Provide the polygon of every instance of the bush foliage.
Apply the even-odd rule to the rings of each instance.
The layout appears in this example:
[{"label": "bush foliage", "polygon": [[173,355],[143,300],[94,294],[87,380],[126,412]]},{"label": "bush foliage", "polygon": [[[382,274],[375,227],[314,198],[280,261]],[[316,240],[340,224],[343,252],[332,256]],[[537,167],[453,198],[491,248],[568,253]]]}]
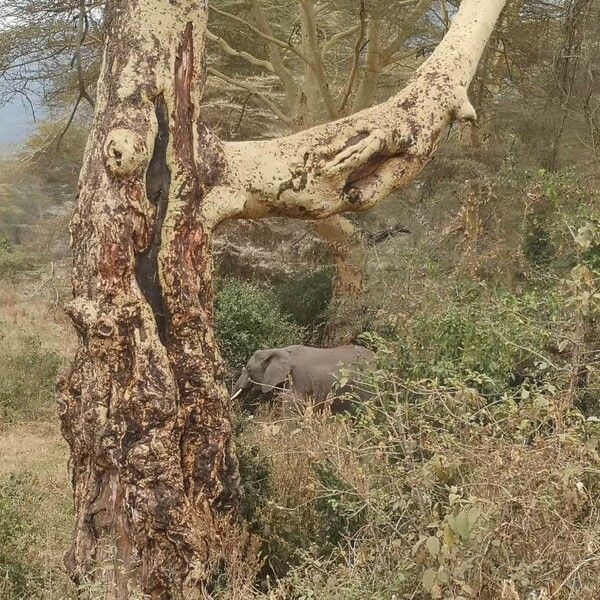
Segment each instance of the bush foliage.
[{"label": "bush foliage", "polygon": [[[29,338],[21,351],[15,353],[7,352],[0,356],[0,423],[51,418],[54,414],[54,393],[56,378],[62,360],[55,352],[45,350],[38,339]],[[0,333],[6,325],[0,322]]]},{"label": "bush foliage", "polygon": [[[597,449],[600,430],[595,419],[588,419],[576,409],[565,409],[560,393],[538,392],[491,403],[473,388],[443,386],[432,380],[406,380],[385,369],[373,374],[368,382],[379,391],[353,419],[305,415],[282,422],[280,413],[266,413],[240,436],[241,447],[254,447],[254,464],[260,465],[260,480],[268,483],[248,497],[253,506],[252,528],[262,539],[266,561],[255,591],[256,597],[274,599],[307,598],[341,600],[412,598],[477,598],[481,600],[539,597],[561,590],[555,597],[591,600],[600,594],[597,574],[600,496]],[[259,592],[267,573],[275,583],[267,592]]]},{"label": "bush foliage", "polygon": [[32,265],[30,260],[22,250],[14,248],[6,239],[0,238],[0,280],[5,279],[13,281],[19,274],[31,269]]},{"label": "bush foliage", "polygon": [[306,330],[294,321],[281,305],[275,293],[266,287],[235,278],[228,278],[221,281],[218,286],[215,310],[215,320],[216,330],[222,354],[230,367],[240,368],[256,350],[261,348],[282,347],[303,342],[306,337]]},{"label": "bush foliage", "polygon": [[0,482],[0,597],[18,600],[24,600],[33,597],[33,589],[36,584],[36,575],[30,564],[27,554],[28,547],[35,541],[31,525],[26,522],[22,513],[22,509],[27,491],[27,480],[21,477],[13,476],[4,482]]}]

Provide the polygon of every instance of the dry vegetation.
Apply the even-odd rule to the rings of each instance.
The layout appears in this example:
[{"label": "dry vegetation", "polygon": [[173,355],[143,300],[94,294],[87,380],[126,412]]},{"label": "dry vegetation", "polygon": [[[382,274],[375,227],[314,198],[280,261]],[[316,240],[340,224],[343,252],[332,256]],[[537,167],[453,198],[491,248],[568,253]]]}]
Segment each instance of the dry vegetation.
[{"label": "dry vegetation", "polygon": [[73,350],[74,339],[59,308],[54,305],[54,294],[45,288],[38,292],[41,278],[22,276],[18,284],[11,284],[3,277],[0,295],[0,341],[2,348],[0,365],[0,598],[68,598],[70,586],[62,568],[62,556],[70,535],[72,506],[66,463],[67,451],[56,420],[53,394],[56,372]]},{"label": "dry vegetation", "polygon": [[[366,332],[362,341],[378,349],[380,365],[363,383],[377,392],[353,417],[329,417],[300,410],[295,398],[284,398],[253,417],[237,416],[238,445],[245,491],[244,517],[250,530],[235,535],[226,561],[215,567],[221,574],[206,598],[324,599],[465,598],[522,600],[546,598],[592,600],[599,596],[600,473],[597,360],[597,193],[593,180],[566,174],[497,172],[480,214],[484,233],[471,246],[460,225],[465,223],[463,196],[453,194],[436,168],[443,169],[444,159],[427,174],[422,184],[451,217],[455,230],[443,237],[448,224],[410,198],[400,218],[419,233],[380,242],[369,251],[371,292],[365,304]],[[71,526],[71,509],[65,450],[54,419],[53,384],[57,369],[71,353],[74,341],[57,302],[66,296],[66,265],[59,252],[43,257],[37,249],[46,246],[43,236],[37,235],[20,247],[27,267],[2,277],[0,320],[2,343],[0,398],[3,422],[0,433],[0,562],[3,600],[38,598],[60,600],[75,596],[61,565]],[[231,351],[232,366],[254,345],[269,345],[272,335],[307,336],[305,316],[286,311],[297,292],[280,272],[268,289],[236,279],[228,266],[245,254],[238,244],[230,260],[223,244],[218,319],[225,344],[235,329],[239,340],[250,340]],[[385,208],[367,226],[379,230],[390,218]],[[544,217],[531,225],[532,202]]]}]

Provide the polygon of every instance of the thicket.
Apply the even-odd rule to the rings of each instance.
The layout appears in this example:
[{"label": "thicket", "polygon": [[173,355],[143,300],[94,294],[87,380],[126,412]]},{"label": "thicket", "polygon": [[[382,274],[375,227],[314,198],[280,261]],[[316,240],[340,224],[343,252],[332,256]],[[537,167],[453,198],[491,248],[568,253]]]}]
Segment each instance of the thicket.
[{"label": "thicket", "polygon": [[215,325],[221,351],[228,365],[234,369],[241,368],[257,349],[282,347],[303,342],[307,334],[306,330],[295,321],[286,313],[277,296],[272,289],[240,279],[228,278],[221,281],[217,287],[215,307]]}]

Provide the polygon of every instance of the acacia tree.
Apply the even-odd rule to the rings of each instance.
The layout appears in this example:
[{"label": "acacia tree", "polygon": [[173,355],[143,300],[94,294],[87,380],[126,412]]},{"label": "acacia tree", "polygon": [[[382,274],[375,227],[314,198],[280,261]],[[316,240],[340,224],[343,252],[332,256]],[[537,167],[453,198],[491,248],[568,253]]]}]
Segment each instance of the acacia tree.
[{"label": "acacia tree", "polygon": [[403,92],[380,105],[335,122],[276,140],[222,144],[203,124],[200,115],[207,5],[199,0],[111,0],[108,9],[108,34],[97,94],[96,113],[81,172],[78,202],[71,226],[74,257],[73,300],[67,308],[79,336],[79,348],[71,369],[60,383],[60,413],[64,435],[69,444],[77,524],[68,563],[75,581],[104,584],[106,598],[122,600],[142,596],[157,600],[188,596],[198,581],[206,579],[208,557],[218,555],[234,519],[241,493],[226,391],[221,382],[221,363],[213,331],[213,300],[211,243],[214,230],[225,219],[281,216],[324,221],[344,212],[368,210],[416,176],[432,155],[443,130],[456,119],[475,119],[466,91],[505,0],[464,0],[446,37]]},{"label": "acacia tree", "polygon": [[[292,131],[299,131],[367,108],[375,104],[382,72],[427,50],[432,44],[416,38],[417,25],[433,4],[432,0],[403,0],[392,5],[379,1],[347,3],[331,3],[326,7],[318,7],[315,0],[297,0],[295,10],[290,13],[298,16],[299,47],[293,46],[276,32],[276,19],[266,11],[259,0],[250,0],[246,6],[247,18],[215,6],[211,7],[213,13],[226,23],[235,23],[254,35],[257,45],[264,44],[266,55],[239,49],[226,30],[221,36],[209,30],[206,36],[221,52],[273,77],[283,92],[282,103],[278,104],[242,77],[223,73],[215,68],[209,68],[208,74],[239,88],[261,103]],[[361,231],[341,215],[335,215],[313,223],[314,229],[330,246],[336,268],[333,290],[333,304],[337,309],[330,314],[325,333],[325,342],[331,345],[350,342],[362,331],[362,310],[366,261],[366,249]],[[349,69],[341,74],[327,68],[327,64],[339,62],[343,58],[349,61]],[[328,12],[328,24],[337,25],[337,30],[320,25],[319,18],[322,12]]]}]

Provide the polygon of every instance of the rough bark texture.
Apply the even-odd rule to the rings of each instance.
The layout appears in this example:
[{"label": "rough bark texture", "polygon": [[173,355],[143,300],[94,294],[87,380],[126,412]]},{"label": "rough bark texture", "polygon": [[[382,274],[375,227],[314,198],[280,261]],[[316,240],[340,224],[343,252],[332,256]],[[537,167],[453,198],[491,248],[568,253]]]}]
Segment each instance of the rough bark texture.
[{"label": "rough bark texture", "polygon": [[68,565],[76,582],[103,586],[103,598],[179,598],[187,583],[203,577],[210,551],[218,551],[221,533],[234,512],[239,496],[237,465],[233,449],[226,391],[220,383],[220,360],[212,329],[211,231],[200,218],[206,191],[223,168],[219,149],[197,117],[204,74],[204,33],[207,12],[204,3],[190,0],[115,0],[109,5],[110,27],[98,92],[97,110],[82,169],[77,210],[72,221],[72,243],[74,252],[73,301],[68,308],[81,342],[70,373],[60,383],[60,412],[64,435],[71,448],[71,466],[76,512],[76,528]]}]

